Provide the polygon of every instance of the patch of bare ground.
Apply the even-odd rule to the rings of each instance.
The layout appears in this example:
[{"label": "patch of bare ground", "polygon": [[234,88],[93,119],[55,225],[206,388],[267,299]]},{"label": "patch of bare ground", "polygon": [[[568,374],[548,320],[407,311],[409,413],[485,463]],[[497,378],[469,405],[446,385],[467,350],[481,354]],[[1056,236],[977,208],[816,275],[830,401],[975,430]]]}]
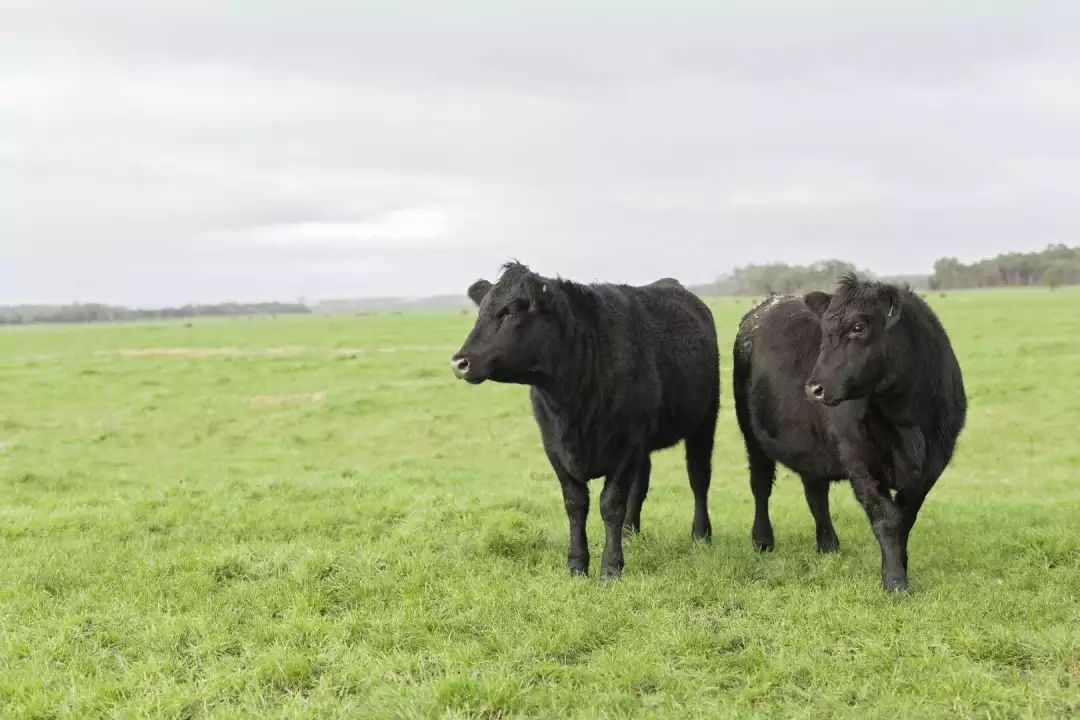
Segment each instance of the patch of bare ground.
[{"label": "patch of bare ground", "polygon": [[269,395],[253,396],[248,399],[248,403],[253,406],[276,406],[289,403],[306,403],[319,404],[325,402],[326,396],[326,391],[314,391],[314,392],[283,395]]},{"label": "patch of bare ground", "polygon": [[348,357],[374,353],[389,354],[400,352],[453,352],[454,348],[447,346],[408,345],[367,348],[348,348],[320,349],[302,346],[278,346],[262,348],[216,347],[168,347],[122,348],[117,350],[99,351],[97,355],[116,355],[127,358],[156,357],[172,357],[197,358],[251,356],[287,356],[309,352]]}]

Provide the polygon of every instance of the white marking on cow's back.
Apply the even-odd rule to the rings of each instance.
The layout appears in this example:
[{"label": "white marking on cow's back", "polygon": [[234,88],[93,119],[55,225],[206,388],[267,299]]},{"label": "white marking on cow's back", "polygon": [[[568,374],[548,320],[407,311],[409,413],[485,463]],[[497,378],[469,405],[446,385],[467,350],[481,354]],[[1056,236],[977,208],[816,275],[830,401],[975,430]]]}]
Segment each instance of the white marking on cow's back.
[{"label": "white marking on cow's back", "polygon": [[744,353],[752,353],[754,335],[759,328],[762,317],[766,312],[787,301],[795,299],[793,295],[774,294],[759,303],[746,315],[741,324],[738,336]]}]

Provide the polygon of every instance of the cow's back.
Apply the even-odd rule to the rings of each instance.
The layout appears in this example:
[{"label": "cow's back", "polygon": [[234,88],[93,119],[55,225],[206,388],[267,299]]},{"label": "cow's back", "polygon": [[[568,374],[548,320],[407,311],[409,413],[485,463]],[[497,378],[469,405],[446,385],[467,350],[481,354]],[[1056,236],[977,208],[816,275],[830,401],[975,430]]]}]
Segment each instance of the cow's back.
[{"label": "cow's back", "polygon": [[582,406],[581,417],[562,417],[536,388],[533,392],[534,413],[549,449],[580,473],[595,476],[611,471],[608,463],[623,452],[627,442],[643,442],[649,451],[669,447],[715,420],[719,391],[718,353],[715,326],[707,306],[675,280],[666,279],[642,287],[600,284],[585,287],[574,308],[574,321],[597,357],[593,361],[583,360],[583,365],[594,366],[585,391],[590,399]]},{"label": "cow's back", "polygon": [[643,327],[647,328],[652,348],[651,357],[643,357],[641,361],[654,364],[657,379],[661,388],[654,430],[653,449],[670,446],[698,428],[711,413],[714,419],[719,400],[719,362],[716,329],[711,311],[701,299],[673,279],[664,279],[646,286],[630,289],[640,307]]}]

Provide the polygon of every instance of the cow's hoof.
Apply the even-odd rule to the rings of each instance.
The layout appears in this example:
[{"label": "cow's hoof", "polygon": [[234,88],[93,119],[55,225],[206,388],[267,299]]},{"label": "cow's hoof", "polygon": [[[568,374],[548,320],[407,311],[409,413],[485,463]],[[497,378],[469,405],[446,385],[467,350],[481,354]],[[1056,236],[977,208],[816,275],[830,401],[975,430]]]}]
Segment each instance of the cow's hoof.
[{"label": "cow's hoof", "polygon": [[755,534],[752,538],[752,543],[755,550],[759,552],[773,552],[775,546],[775,542],[773,536],[760,537]]},{"label": "cow's hoof", "polygon": [[587,562],[579,560],[568,560],[567,565],[567,570],[571,576],[587,576],[589,571],[589,567]]},{"label": "cow's hoof", "polygon": [[701,526],[695,524],[692,528],[692,534],[693,540],[707,543],[711,543],[712,535],[711,524],[707,521]]},{"label": "cow's hoof", "polygon": [[839,553],[840,549],[840,544],[837,537],[834,536],[830,538],[818,539],[817,542],[817,552],[823,554],[830,554]]},{"label": "cow's hoof", "polygon": [[883,577],[882,586],[885,592],[892,594],[906,592],[909,587],[906,577],[891,575],[887,575]]},{"label": "cow's hoof", "polygon": [[603,563],[601,570],[601,579],[617,579],[621,576],[623,568],[623,562],[609,562],[611,561]]}]

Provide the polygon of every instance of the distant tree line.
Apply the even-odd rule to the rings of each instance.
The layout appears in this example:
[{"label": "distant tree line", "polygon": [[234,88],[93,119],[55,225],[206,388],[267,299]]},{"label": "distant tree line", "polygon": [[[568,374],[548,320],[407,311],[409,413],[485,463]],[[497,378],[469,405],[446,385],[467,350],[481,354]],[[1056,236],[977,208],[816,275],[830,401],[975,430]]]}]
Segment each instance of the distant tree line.
[{"label": "distant tree line", "polygon": [[95,303],[60,305],[25,305],[0,307],[0,324],[116,322],[176,318],[240,316],[288,314],[306,314],[312,312],[309,307],[300,303],[267,302],[263,303],[225,303],[200,305],[190,304],[179,307],[156,309],[136,309]]},{"label": "distant tree line", "polygon": [[845,273],[854,272],[862,276],[871,277],[870,272],[858,270],[853,264],[838,260],[825,260],[808,265],[792,265],[781,263],[750,265],[736,269],[729,275],[719,278],[710,285],[692,288],[699,293],[717,295],[746,295],[757,296],[775,294],[799,294],[815,290],[826,290],[835,287],[838,278]]},{"label": "distant tree line", "polygon": [[869,273],[862,273],[851,263],[838,260],[826,260],[807,265],[790,265],[783,263],[775,263],[759,265],[750,265],[734,270],[732,277],[736,294],[797,294],[817,290],[829,289],[835,286],[838,278],[847,273],[869,275]]},{"label": "distant tree line", "polygon": [[[709,284],[692,287],[702,295],[741,295],[800,294],[815,290],[831,290],[841,275],[852,272],[862,277],[907,284],[914,288],[951,289],[1044,285],[1052,288],[1060,285],[1080,284],[1080,247],[1072,248],[1062,245],[1052,245],[1042,252],[1003,254],[966,265],[955,258],[944,258],[935,262],[933,276],[877,277],[842,260],[824,260],[808,265],[773,263],[741,267]],[[266,302],[207,304],[158,309],[137,309],[94,303],[59,305],[38,305],[0,306],[0,324],[116,322],[175,318],[241,316],[312,313],[314,309],[303,303]],[[394,310],[464,305],[464,301],[456,297],[409,301],[394,299],[367,299],[318,303],[317,312],[383,312]]]},{"label": "distant tree line", "polygon": [[793,265],[774,263],[741,267],[711,284],[693,288],[702,294],[721,295],[741,295],[800,294],[814,290],[831,290],[841,275],[852,271],[862,277],[908,285],[915,289],[953,289],[1043,285],[1053,288],[1061,285],[1080,284],[1080,247],[1073,248],[1063,245],[1051,245],[1044,251],[1028,253],[1007,253],[965,265],[955,258],[944,258],[935,262],[933,276],[911,276],[880,277],[867,270],[859,270],[851,263],[839,260],[827,260],[807,265]]},{"label": "distant tree line", "polygon": [[1071,248],[1061,244],[1048,246],[1045,251],[1028,253],[1008,253],[969,264],[964,264],[954,258],[943,258],[935,263],[931,284],[933,289],[948,289],[1043,285],[1053,287],[1070,284],[1080,284],[1080,248]]}]

